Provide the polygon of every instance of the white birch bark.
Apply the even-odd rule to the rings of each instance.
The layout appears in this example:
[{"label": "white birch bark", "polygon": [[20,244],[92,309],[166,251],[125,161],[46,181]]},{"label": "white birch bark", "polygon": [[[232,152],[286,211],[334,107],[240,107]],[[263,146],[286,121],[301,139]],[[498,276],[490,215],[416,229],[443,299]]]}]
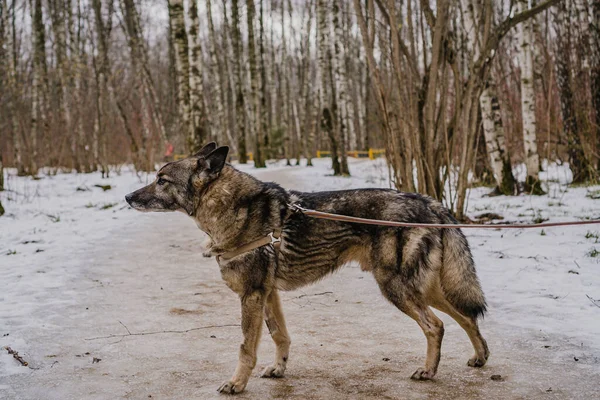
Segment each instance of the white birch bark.
[{"label": "white birch bark", "polygon": [[[74,93],[70,87],[70,62],[67,58],[67,41],[65,29],[65,21],[72,21],[66,17],[63,1],[51,0],[48,2],[50,10],[52,22],[52,28],[54,36],[54,52],[56,59],[56,67],[58,71],[58,81],[60,93],[60,97],[58,102],[59,112],[59,117],[61,120],[61,124],[67,132],[72,133],[72,126],[71,105],[69,99],[69,93]],[[74,166],[79,173],[80,166],[77,157],[77,139],[75,135],[71,135],[71,150]],[[72,49],[71,55],[76,50]]]},{"label": "white birch bark", "polygon": [[342,174],[349,174],[347,162],[346,145],[348,135],[349,136],[351,129],[348,123],[348,112],[349,108],[348,93],[348,88],[344,58],[345,51],[343,43],[343,35],[341,23],[341,13],[338,0],[333,0],[334,51],[335,49],[334,65],[334,75],[336,92],[338,100],[338,111],[337,120],[339,124],[339,136],[341,167]]},{"label": "white birch bark", "polygon": [[251,120],[253,126],[254,146],[254,162],[256,167],[264,167],[261,151],[262,126],[260,116],[259,78],[256,51],[256,38],[254,26],[256,13],[254,0],[246,0],[248,37],[248,49],[250,80],[250,98],[249,105],[252,117]]},{"label": "white birch bark", "polygon": [[212,4],[211,0],[206,0],[206,9],[208,21],[209,43],[210,54],[212,75],[217,79],[214,85],[216,97],[216,112],[217,112],[215,128],[217,131],[217,140],[222,141],[226,141],[233,146],[237,146],[231,134],[225,111],[227,107],[227,99],[223,89],[224,85],[223,79],[224,73],[221,69],[217,52],[217,42],[212,15]]},{"label": "white birch bark", "polygon": [[188,40],[185,24],[183,0],[169,0],[169,16],[172,25],[172,38],[175,49],[175,53],[177,77],[177,86],[179,113],[181,130],[185,133],[187,139],[186,144],[188,154],[193,154],[201,144],[197,142],[190,118],[190,70]]},{"label": "white birch bark", "polygon": [[13,161],[17,170],[17,174],[21,176],[25,174],[25,170],[22,158],[22,144],[20,127],[16,113],[16,99],[20,98],[20,94],[18,90],[17,81],[17,47],[14,39],[16,36],[16,29],[15,0],[13,1],[10,7],[8,0],[1,0],[5,11],[2,16],[4,26],[7,32],[6,37],[6,54],[8,59],[6,64],[8,69],[7,73],[8,79],[8,88],[11,98],[7,105],[11,121],[13,153]]},{"label": "white birch bark", "polygon": [[244,93],[244,82],[242,70],[241,59],[243,51],[243,46],[241,38],[239,7],[238,0],[232,0],[232,24],[231,31],[233,54],[233,63],[234,95],[237,132],[238,154],[238,161],[242,164],[247,163],[246,142],[246,115]]},{"label": "white birch bark", "polygon": [[[534,45],[531,21],[526,21],[518,25],[518,36],[519,40],[518,55],[521,72],[521,105],[523,125],[523,137],[527,175],[537,181],[539,172],[539,157],[537,148],[536,133],[535,97],[533,67],[533,59],[532,46]],[[519,13],[528,9],[528,0],[518,0],[517,5],[517,12]]]},{"label": "white birch bark", "polygon": [[189,7],[190,26],[189,31],[190,45],[190,76],[189,80],[190,90],[190,118],[192,133],[194,137],[194,141],[197,145],[197,150],[204,142],[208,136],[208,129],[211,125],[206,112],[205,99],[203,95],[204,77],[204,70],[201,44],[198,31],[199,27],[197,0],[191,0]]},{"label": "white birch bark", "polygon": [[32,69],[32,101],[30,135],[30,147],[29,151],[30,155],[29,170],[29,174],[36,175],[38,171],[38,139],[40,122],[45,123],[44,101],[44,92],[46,67],[45,42],[45,27],[43,22],[42,5],[41,0],[34,0],[31,4],[33,64]]},{"label": "white birch bark", "polygon": [[486,147],[497,186],[501,188],[503,176],[503,168],[506,156],[505,151],[505,146],[504,129],[502,123],[498,101],[494,96],[493,92],[494,86],[492,82],[489,82],[489,86],[483,91],[480,100],[480,104],[482,112],[483,128]]}]

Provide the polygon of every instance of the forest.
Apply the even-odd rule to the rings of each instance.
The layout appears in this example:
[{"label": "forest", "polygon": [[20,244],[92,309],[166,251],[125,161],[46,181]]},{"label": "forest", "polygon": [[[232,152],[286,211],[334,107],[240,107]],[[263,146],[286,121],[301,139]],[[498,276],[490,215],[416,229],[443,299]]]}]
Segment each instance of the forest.
[{"label": "forest", "polygon": [[[289,165],[310,165],[318,150],[329,152],[334,175],[350,175],[347,157],[372,148],[384,148],[390,179],[398,190],[423,193],[443,201],[459,219],[464,219],[468,189],[476,185],[489,185],[493,195],[540,194],[545,190],[538,176],[545,160],[569,165],[573,184],[597,183],[600,161],[600,1],[589,0],[188,0],[0,0],[0,191],[3,187],[3,168],[12,168],[21,176],[64,172],[95,173],[105,177],[118,172],[122,164],[133,164],[138,171],[153,171],[159,163],[193,153],[208,140],[232,147],[233,160],[263,168],[271,159],[286,159]],[[512,171],[517,164],[526,167],[526,179],[521,183]]]}]

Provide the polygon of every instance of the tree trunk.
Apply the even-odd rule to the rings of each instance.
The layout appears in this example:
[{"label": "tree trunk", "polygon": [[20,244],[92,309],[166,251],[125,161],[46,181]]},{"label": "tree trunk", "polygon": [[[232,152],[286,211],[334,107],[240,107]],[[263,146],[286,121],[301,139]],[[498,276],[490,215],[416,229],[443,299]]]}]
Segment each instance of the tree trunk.
[{"label": "tree trunk", "polygon": [[17,82],[17,71],[18,49],[16,41],[16,17],[15,8],[17,0],[13,0],[11,5],[9,6],[8,0],[2,0],[4,12],[2,16],[3,22],[6,32],[5,49],[6,47],[6,58],[7,90],[10,95],[9,101],[7,103],[7,112],[9,116],[11,124],[13,155],[13,164],[17,171],[17,176],[22,176],[26,174],[25,167],[22,158],[22,134],[17,115],[17,101],[21,96]]},{"label": "tree trunk", "polygon": [[[535,44],[532,29],[531,21],[525,21],[518,26],[518,40],[519,38],[518,52],[521,75],[520,81],[521,91],[521,100],[522,122],[525,162],[527,170],[527,175],[526,184],[534,189],[539,185],[539,166],[540,162],[537,148],[536,131],[536,98],[534,86],[533,63],[533,53],[532,49]],[[520,13],[528,9],[528,0],[518,0],[517,7],[517,12]]]},{"label": "tree trunk", "polygon": [[[54,35],[54,40],[56,63],[56,67],[58,71],[58,89],[60,93],[58,101],[60,125],[72,136],[70,148],[73,162],[73,167],[79,172],[81,172],[81,165],[78,158],[77,140],[72,124],[71,105],[69,99],[69,94],[73,92],[70,68],[72,63],[67,58],[67,41],[65,29],[65,21],[69,20],[65,14],[64,1],[50,0],[48,2],[50,10],[52,22],[52,27]],[[77,50],[73,49],[72,54]]]},{"label": "tree trunk", "polygon": [[337,96],[337,105],[335,119],[338,126],[337,130],[340,147],[340,153],[341,167],[340,171],[342,175],[350,175],[347,159],[347,152],[346,143],[350,131],[348,113],[349,106],[348,95],[348,84],[344,60],[345,50],[343,44],[343,34],[341,24],[341,15],[338,0],[332,0],[335,59],[334,63],[335,89]]},{"label": "tree trunk", "polygon": [[495,84],[490,80],[488,86],[482,93],[480,100],[480,104],[482,111],[483,128],[486,147],[492,169],[497,186],[496,190],[503,195],[513,195],[517,194],[517,187],[512,171],[512,167],[509,153],[506,148],[504,132],[498,99],[495,94]]},{"label": "tree trunk", "polygon": [[206,112],[205,101],[203,94],[203,71],[204,69],[202,55],[202,49],[198,32],[199,24],[197,0],[192,0],[189,5],[189,11],[190,23],[189,34],[191,42],[190,61],[190,76],[189,80],[190,90],[190,118],[193,140],[195,145],[194,153],[204,144],[208,136],[208,127],[211,125]]},{"label": "tree trunk", "polygon": [[312,106],[318,110],[318,105],[316,108],[311,102],[315,100],[311,98],[311,79],[310,68],[311,64],[310,41],[311,24],[313,15],[312,8],[312,1],[307,5],[308,13],[307,22],[300,48],[300,58],[302,61],[302,76],[301,74],[302,92],[301,99],[303,103],[304,113],[303,127],[301,132],[302,142],[302,151],[307,161],[307,166],[312,166],[312,148],[314,140],[314,130],[316,126],[313,119]]},{"label": "tree trunk", "polygon": [[[248,51],[251,89],[250,92],[251,101],[250,103],[253,117],[254,127],[254,151],[253,156],[255,168],[262,168],[266,167],[262,153],[263,127],[261,115],[261,96],[259,96],[259,73],[257,64],[256,49],[256,43],[254,26],[256,13],[254,0],[246,0],[247,12],[248,40]],[[261,57],[262,60],[262,52]]]},{"label": "tree trunk", "polygon": [[243,54],[241,37],[239,9],[238,0],[232,0],[232,20],[233,25],[231,34],[234,59],[233,58],[235,102],[238,151],[238,160],[240,164],[246,164],[247,160],[245,120],[245,103],[243,86],[244,82],[242,74],[241,58]]},{"label": "tree trunk", "polygon": [[[265,160],[269,157],[268,150],[270,145],[267,100],[268,96],[267,87],[267,70],[265,58],[264,33],[264,21],[263,14],[264,0],[260,0],[260,15],[259,19],[260,29],[259,37],[260,69],[260,121],[263,138],[259,138],[259,143],[263,148],[262,156],[264,159],[261,166],[266,166]],[[255,166],[257,166],[257,162],[255,157]]]},{"label": "tree trunk", "polygon": [[[592,103],[595,114],[596,138],[600,141],[600,1],[592,1],[591,47],[590,62],[591,60],[590,73],[591,83]],[[599,158],[597,169],[600,169],[600,160]]]},{"label": "tree trunk", "polygon": [[187,136],[186,145],[188,154],[193,154],[202,146],[195,134],[190,116],[191,112],[190,103],[190,70],[188,40],[185,24],[183,0],[169,0],[169,16],[172,26],[172,39],[174,44],[176,59],[178,105],[181,131]]},{"label": "tree trunk", "polygon": [[[141,123],[142,127],[141,142],[139,146],[135,145],[138,151],[136,169],[143,171],[154,171],[153,151],[148,152],[148,143],[151,139],[152,135],[152,120],[155,119],[155,112],[151,109],[152,105],[152,93],[153,89],[149,87],[151,84],[147,67],[147,58],[144,47],[142,34],[138,15],[135,4],[133,0],[121,0],[124,21],[131,57],[132,69],[135,75],[134,78],[136,88],[136,92],[139,96],[141,105]],[[156,121],[159,126],[161,121]]]},{"label": "tree trunk", "polygon": [[338,156],[338,142],[335,134],[331,112],[331,103],[330,98],[332,98],[328,90],[328,75],[331,68],[331,50],[329,41],[330,31],[330,27],[328,21],[328,12],[326,0],[317,0],[318,25],[319,39],[319,70],[321,78],[320,87],[321,122],[320,125],[322,130],[326,132],[330,143],[330,150],[332,161],[332,166],[334,175],[342,175],[341,165]]},{"label": "tree trunk", "polygon": [[32,37],[33,41],[32,46],[33,51],[32,94],[31,122],[30,133],[30,147],[29,151],[30,157],[29,168],[28,173],[34,177],[38,171],[38,142],[40,126],[40,121],[43,125],[42,128],[45,132],[45,125],[47,124],[45,112],[45,100],[46,78],[45,28],[42,11],[42,4],[41,0],[33,0],[31,12],[32,24]]},{"label": "tree trunk", "polygon": [[92,0],[92,6],[94,10],[94,17],[97,39],[97,58],[96,62],[97,66],[95,70],[96,76],[97,91],[96,96],[96,117],[92,147],[93,164],[100,165],[102,178],[109,177],[109,172],[107,158],[107,139],[106,125],[108,120],[107,105],[109,102],[108,93],[109,95],[108,80],[110,72],[110,67],[108,53],[109,34],[112,27],[113,4],[112,0],[109,2],[107,23],[105,24],[102,14],[102,4],[101,0]]},{"label": "tree trunk", "polygon": [[561,55],[555,57],[556,73],[557,83],[560,95],[560,101],[564,135],[567,138],[570,167],[573,175],[573,183],[583,183],[594,179],[595,172],[588,158],[584,148],[585,144],[581,137],[578,124],[572,85],[572,74],[571,29],[569,15],[569,9],[566,1],[562,1],[554,10],[553,14],[554,24],[556,32],[556,54]]},{"label": "tree trunk", "polygon": [[[219,141],[227,141],[229,145],[234,146],[236,145],[231,134],[226,114],[227,106],[227,91],[223,91],[228,79],[223,77],[227,75],[227,67],[222,68],[217,53],[217,48],[220,48],[217,42],[212,16],[212,4],[211,0],[206,0],[206,8],[207,12],[210,49],[211,68],[213,76],[217,79],[214,84],[216,96],[215,100],[216,104],[216,123],[214,128],[217,132],[216,136]],[[227,55],[227,48],[222,52]]]}]

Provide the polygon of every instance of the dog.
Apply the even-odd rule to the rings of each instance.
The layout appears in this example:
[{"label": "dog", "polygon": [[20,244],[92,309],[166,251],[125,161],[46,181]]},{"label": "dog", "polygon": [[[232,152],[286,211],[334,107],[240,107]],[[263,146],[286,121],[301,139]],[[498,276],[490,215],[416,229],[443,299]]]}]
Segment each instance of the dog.
[{"label": "dog", "polygon": [[[296,210],[297,206],[331,213],[372,219],[420,223],[453,224],[457,223],[449,211],[438,202],[426,196],[387,189],[363,189],[307,193],[284,190],[279,184],[263,182],[226,163],[229,147],[209,143],[194,156],[162,166],[154,182],[126,196],[126,200],[135,210],[160,212],[177,211],[187,213],[210,239],[205,256],[216,256],[222,277],[229,288],[239,295],[241,301],[243,341],[240,348],[238,364],[232,378],[219,387],[218,392],[232,394],[244,391],[257,359],[256,355],[263,317],[276,346],[275,362],[262,372],[262,377],[283,377],[286,368],[291,341],[287,330],[278,292],[296,289],[320,280],[350,261],[358,262],[363,270],[372,273],[384,297],[403,312],[415,320],[424,332],[427,342],[425,366],[417,369],[410,378],[418,380],[431,380],[437,372],[444,329],[442,321],[432,312],[430,306],[450,315],[467,332],[476,354],[467,362],[470,367],[482,367],[490,355],[488,347],[478,328],[478,320],[486,311],[486,302],[476,271],[468,243],[460,229],[408,228],[385,227],[312,218]],[[260,247],[250,245],[274,232],[280,233],[279,246],[264,242]]]}]

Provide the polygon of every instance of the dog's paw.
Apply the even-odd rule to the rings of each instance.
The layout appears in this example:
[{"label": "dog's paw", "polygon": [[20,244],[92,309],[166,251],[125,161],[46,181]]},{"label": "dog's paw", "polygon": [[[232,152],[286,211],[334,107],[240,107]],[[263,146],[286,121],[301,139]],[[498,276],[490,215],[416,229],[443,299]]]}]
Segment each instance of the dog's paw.
[{"label": "dog's paw", "polygon": [[260,376],[262,378],[282,378],[284,375],[285,369],[285,365],[278,363],[273,365],[272,365],[265,368],[262,372]]},{"label": "dog's paw", "polygon": [[218,392],[224,394],[234,394],[241,393],[245,388],[245,384],[237,383],[236,383],[232,381],[225,381],[217,390]]},{"label": "dog's paw", "polygon": [[487,358],[483,359],[480,358],[476,356],[475,356],[468,360],[467,365],[470,367],[478,368],[482,367],[486,364]]},{"label": "dog's paw", "polygon": [[420,368],[412,374],[411,379],[416,380],[430,380],[434,377],[435,373],[429,370],[427,370],[423,368]]}]

